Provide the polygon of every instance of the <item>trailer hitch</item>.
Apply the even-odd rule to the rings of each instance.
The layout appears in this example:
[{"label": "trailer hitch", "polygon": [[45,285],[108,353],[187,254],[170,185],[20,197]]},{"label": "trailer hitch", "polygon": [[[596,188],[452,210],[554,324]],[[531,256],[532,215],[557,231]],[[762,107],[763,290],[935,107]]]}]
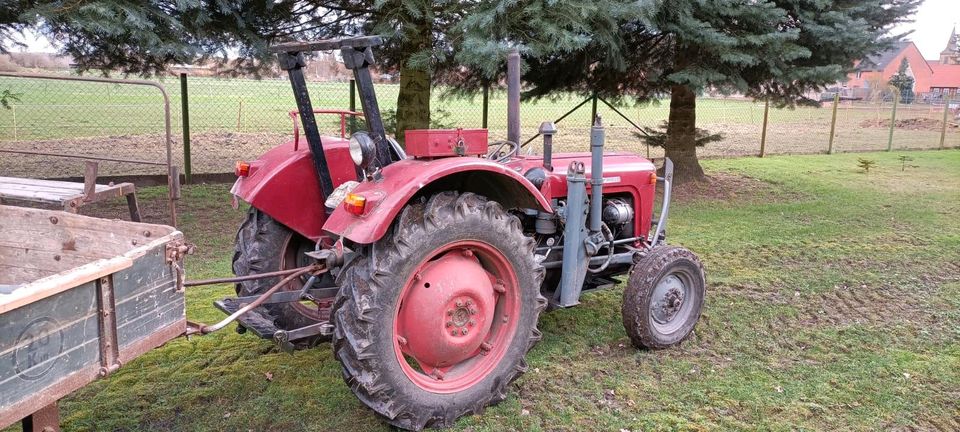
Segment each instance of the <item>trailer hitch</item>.
[{"label": "trailer hitch", "polygon": [[[247,313],[267,302],[278,291],[296,278],[306,274],[316,276],[328,271],[328,267],[323,263],[316,263],[311,265],[283,271],[231,278],[225,278],[200,281],[191,281],[184,284],[186,286],[194,286],[212,284],[236,282],[255,279],[274,277],[281,273],[286,275],[282,280],[263,293],[256,297],[248,303],[244,303],[226,318],[215,324],[211,325],[199,323],[189,323],[187,332],[187,336],[198,334],[204,335],[218,331]],[[294,292],[298,295],[302,295],[302,292]]]}]

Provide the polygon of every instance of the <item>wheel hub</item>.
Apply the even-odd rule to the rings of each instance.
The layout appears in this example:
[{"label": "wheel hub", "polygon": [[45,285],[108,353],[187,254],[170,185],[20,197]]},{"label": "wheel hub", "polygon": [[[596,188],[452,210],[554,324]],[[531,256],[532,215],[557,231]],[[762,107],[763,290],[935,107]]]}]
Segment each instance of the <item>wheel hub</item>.
[{"label": "wheel hub", "polygon": [[450,250],[438,258],[423,265],[413,277],[413,282],[398,314],[398,339],[402,340],[401,349],[404,354],[414,357],[423,371],[430,374],[433,369],[449,367],[476,355],[489,335],[496,303],[495,281],[469,249]]},{"label": "wheel hub", "polygon": [[655,321],[661,324],[665,324],[670,322],[677,316],[678,312],[682,309],[685,295],[685,287],[682,281],[674,275],[669,275],[659,282],[655,289],[651,304],[652,313]]}]

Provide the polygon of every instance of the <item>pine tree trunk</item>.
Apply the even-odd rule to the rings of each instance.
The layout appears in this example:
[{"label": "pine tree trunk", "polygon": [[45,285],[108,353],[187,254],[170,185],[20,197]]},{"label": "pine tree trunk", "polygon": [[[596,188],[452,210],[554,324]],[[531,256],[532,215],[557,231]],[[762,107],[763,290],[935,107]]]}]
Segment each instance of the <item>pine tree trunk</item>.
[{"label": "pine tree trunk", "polygon": [[667,135],[665,146],[665,155],[671,159],[674,164],[674,183],[683,183],[693,181],[704,181],[706,178],[697,158],[695,141],[696,133],[696,94],[686,86],[676,85],[671,88],[671,97]]},{"label": "pine tree trunk", "polygon": [[430,90],[431,78],[430,74],[423,70],[406,67],[400,67],[400,85],[397,103],[397,122],[396,139],[402,144],[405,129],[424,129],[429,128],[430,118]]},{"label": "pine tree trunk", "polygon": [[406,61],[421,50],[429,50],[432,45],[432,18],[428,18],[426,22],[416,24],[407,22],[409,30],[402,45],[402,56],[403,62],[400,68],[400,83],[397,101],[396,138],[400,144],[404,144],[404,131],[410,129],[424,129],[429,128],[430,120],[431,75],[426,67],[411,67]]}]

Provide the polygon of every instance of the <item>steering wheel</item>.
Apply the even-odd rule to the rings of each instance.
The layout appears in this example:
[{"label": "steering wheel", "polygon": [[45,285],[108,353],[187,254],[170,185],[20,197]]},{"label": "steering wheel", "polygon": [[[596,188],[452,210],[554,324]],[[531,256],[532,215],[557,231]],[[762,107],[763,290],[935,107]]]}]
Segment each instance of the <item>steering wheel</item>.
[{"label": "steering wheel", "polygon": [[502,164],[518,154],[521,148],[520,144],[510,141],[505,140],[503,141],[496,141],[492,143],[493,147],[493,150],[488,152],[486,159],[495,161]]}]

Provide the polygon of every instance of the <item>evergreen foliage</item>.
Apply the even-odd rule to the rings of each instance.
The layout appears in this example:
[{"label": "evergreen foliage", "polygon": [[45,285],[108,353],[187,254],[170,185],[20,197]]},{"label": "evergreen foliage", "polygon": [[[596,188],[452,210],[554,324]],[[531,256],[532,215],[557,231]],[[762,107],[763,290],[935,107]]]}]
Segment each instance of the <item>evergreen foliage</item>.
[{"label": "evergreen foliage", "polygon": [[888,84],[898,89],[899,92],[900,102],[907,104],[913,103],[915,96],[913,89],[915,80],[908,72],[909,65],[907,59],[903,57],[898,69],[898,73],[892,76],[889,81]]},{"label": "evergreen foliage", "polygon": [[[230,73],[258,75],[274,65],[275,59],[267,50],[269,45],[280,41],[320,39],[376,34],[385,37],[385,45],[377,50],[379,70],[400,71],[401,87],[398,97],[397,125],[400,130],[415,127],[428,127],[430,115],[430,89],[432,83],[457,79],[461,70],[452,57],[461,38],[449,37],[450,30],[461,21],[478,2],[445,0],[335,0],[317,1],[292,0],[254,1],[151,0],[143,1],[101,0],[65,0],[42,2],[31,0],[13,0],[0,3],[0,53],[11,46],[17,33],[25,29],[34,29],[54,42],[64,54],[74,59],[80,71],[96,70],[141,75],[158,74],[171,64],[188,64],[213,59]],[[227,55],[239,55],[230,61]]]},{"label": "evergreen foliage", "polygon": [[706,90],[770,100],[776,107],[818,103],[804,96],[844,79],[856,60],[884,50],[901,37],[888,32],[914,12],[920,0],[844,0],[830,1],[784,0],[748,1],[736,0],[702,1],[697,0],[579,1],[497,0],[483,3],[462,25],[465,41],[458,59],[491,77],[502,71],[503,58],[508,48],[519,47],[526,63],[524,78],[531,87],[524,93],[528,97],[541,97],[568,90],[615,100],[629,94],[641,101],[672,96],[670,123],[666,145],[667,155],[677,163],[679,181],[702,178],[702,172],[696,159],[695,95]]}]

